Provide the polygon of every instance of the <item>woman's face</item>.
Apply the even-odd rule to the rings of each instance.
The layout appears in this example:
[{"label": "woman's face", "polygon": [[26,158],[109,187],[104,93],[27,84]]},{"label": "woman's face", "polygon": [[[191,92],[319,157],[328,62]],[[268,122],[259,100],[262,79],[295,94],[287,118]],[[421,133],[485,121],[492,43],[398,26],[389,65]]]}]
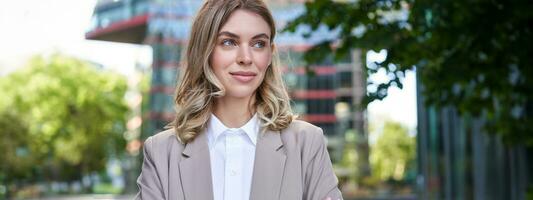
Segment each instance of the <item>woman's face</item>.
[{"label": "woman's face", "polygon": [[259,15],[249,11],[240,9],[233,12],[226,23],[220,30],[217,37],[217,42],[210,58],[210,63],[213,71],[226,90],[226,97],[233,98],[247,98],[253,95],[263,80],[267,69],[271,62],[272,56],[272,47],[270,43],[270,28],[266,21]]}]

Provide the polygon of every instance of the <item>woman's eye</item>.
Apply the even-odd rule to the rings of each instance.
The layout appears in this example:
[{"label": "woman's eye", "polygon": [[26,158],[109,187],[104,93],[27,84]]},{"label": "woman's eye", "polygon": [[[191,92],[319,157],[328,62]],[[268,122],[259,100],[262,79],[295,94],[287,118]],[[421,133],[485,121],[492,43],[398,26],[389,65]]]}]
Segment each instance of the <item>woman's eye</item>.
[{"label": "woman's eye", "polygon": [[236,42],[230,39],[224,39],[221,44],[224,46],[233,46],[237,45],[234,43]]},{"label": "woman's eye", "polygon": [[259,41],[255,43],[254,43],[253,47],[258,48],[264,48],[265,46],[265,42],[263,41]]}]

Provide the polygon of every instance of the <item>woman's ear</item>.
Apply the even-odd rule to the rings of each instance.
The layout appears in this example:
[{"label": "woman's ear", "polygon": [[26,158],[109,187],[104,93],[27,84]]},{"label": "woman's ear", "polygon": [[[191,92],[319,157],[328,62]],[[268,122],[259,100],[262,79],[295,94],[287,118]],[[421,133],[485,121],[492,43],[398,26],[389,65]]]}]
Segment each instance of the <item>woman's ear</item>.
[{"label": "woman's ear", "polygon": [[[274,53],[278,50],[275,48],[277,48],[275,44],[273,43],[271,43],[271,54],[274,55]],[[271,66],[273,61],[273,59],[271,59],[270,62],[269,66]]]}]

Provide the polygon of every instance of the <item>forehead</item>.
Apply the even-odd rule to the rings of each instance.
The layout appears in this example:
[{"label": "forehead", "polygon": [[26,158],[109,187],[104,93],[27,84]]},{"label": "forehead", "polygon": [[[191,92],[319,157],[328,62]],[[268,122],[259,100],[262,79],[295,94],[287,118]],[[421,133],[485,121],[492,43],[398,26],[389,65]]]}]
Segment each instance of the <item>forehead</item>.
[{"label": "forehead", "polygon": [[222,27],[219,32],[227,31],[235,34],[242,37],[248,37],[246,36],[252,37],[258,34],[264,33],[270,37],[271,35],[271,31],[270,27],[266,21],[258,14],[247,10],[239,9],[231,14],[227,21]]}]

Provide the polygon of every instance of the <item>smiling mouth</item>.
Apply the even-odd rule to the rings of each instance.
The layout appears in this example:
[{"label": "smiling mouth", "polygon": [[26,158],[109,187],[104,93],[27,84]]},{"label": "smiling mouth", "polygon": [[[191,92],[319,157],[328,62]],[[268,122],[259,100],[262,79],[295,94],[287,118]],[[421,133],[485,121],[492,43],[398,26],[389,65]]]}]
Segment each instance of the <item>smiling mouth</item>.
[{"label": "smiling mouth", "polygon": [[254,79],[257,74],[252,72],[230,72],[230,75],[235,79],[240,82],[245,83],[249,82]]}]

